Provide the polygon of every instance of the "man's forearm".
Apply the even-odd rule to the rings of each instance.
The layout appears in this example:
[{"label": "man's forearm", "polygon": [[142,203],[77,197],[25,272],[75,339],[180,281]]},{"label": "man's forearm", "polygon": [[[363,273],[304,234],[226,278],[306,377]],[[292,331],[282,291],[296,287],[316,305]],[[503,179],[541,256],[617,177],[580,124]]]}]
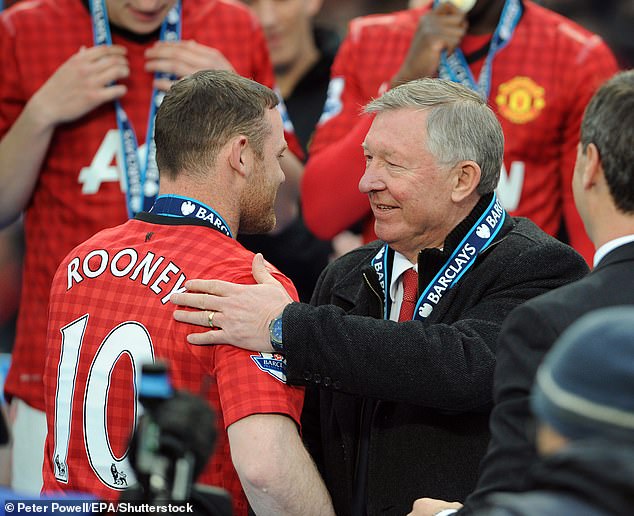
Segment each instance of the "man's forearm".
[{"label": "man's forearm", "polygon": [[13,221],[20,213],[26,205],[36,184],[42,163],[47,151],[56,125],[41,120],[35,107],[29,103],[20,116],[0,142],[0,228]]},{"label": "man's forearm", "polygon": [[228,431],[233,461],[250,504],[258,515],[334,515],[329,495],[315,465],[302,444],[294,422],[288,417],[275,414],[257,414],[240,420],[229,427]]},{"label": "man's forearm", "polygon": [[284,515],[330,515],[334,514],[329,494],[326,489],[314,463],[307,452],[303,447],[298,436],[292,438],[293,443],[288,443],[292,439],[280,440],[276,446],[280,449],[274,450],[280,462],[280,468],[267,468],[268,477],[255,485],[248,482],[243,482],[243,486],[252,507],[258,507],[257,514]]}]

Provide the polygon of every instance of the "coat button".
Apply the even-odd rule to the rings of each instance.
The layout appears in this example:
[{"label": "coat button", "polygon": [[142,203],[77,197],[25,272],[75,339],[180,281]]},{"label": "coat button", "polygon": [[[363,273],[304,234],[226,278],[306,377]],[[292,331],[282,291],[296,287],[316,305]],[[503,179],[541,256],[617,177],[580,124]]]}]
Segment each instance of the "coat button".
[{"label": "coat button", "polygon": [[333,384],[334,389],[339,390],[341,387],[341,382],[337,380]]},{"label": "coat button", "polygon": [[309,381],[310,381],[312,376],[310,372],[311,371],[304,371],[303,376],[304,380]]},{"label": "coat button", "polygon": [[332,381],[330,377],[324,377],[323,382],[323,386],[325,387],[329,387],[331,385]]},{"label": "coat button", "polygon": [[320,374],[317,373],[313,375],[313,382],[316,384],[320,384],[321,382],[321,378]]}]

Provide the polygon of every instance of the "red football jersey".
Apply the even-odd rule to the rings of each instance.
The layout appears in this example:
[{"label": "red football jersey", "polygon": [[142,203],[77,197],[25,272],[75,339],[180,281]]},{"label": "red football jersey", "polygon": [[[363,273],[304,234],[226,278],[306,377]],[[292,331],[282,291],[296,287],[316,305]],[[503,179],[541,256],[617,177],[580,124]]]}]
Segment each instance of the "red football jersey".
[{"label": "red football jersey", "polygon": [[[38,183],[25,213],[25,234],[27,249],[24,267],[22,297],[12,362],[5,389],[8,394],[17,396],[37,409],[44,410],[44,401],[40,386],[44,364],[47,302],[53,275],[62,258],[74,247],[102,229],[120,224],[128,219],[120,164],[122,160],[120,141],[113,103],[106,103],[77,121],[59,126],[56,130],[41,170]],[[0,138],[7,132],[29,99],[55,71],[64,62],[82,46],[93,47],[91,19],[81,0],[35,0],[21,3],[0,14],[0,61],[2,65],[2,79],[0,83]],[[253,14],[239,3],[225,0],[183,0],[182,5],[182,39],[217,48],[232,64],[238,73],[268,86],[273,86],[273,74],[263,34]],[[125,39],[114,31],[112,43],[126,46],[131,73],[124,82],[129,89],[121,102],[135,129],[139,145],[144,148],[153,75],[144,71],[144,53],[155,41],[137,42]]]},{"label": "red football jersey", "polygon": [[[502,204],[512,215],[529,217],[548,233],[555,235],[564,217],[572,245],[590,261],[593,250],[574,205],[571,184],[581,120],[585,106],[598,86],[617,71],[617,64],[611,52],[599,37],[557,14],[528,1],[523,1],[525,10],[510,41],[493,59],[489,103],[501,123],[505,137],[504,165],[497,192]],[[305,220],[310,229],[320,238],[330,238],[361,220],[366,220],[365,240],[375,239],[368,198],[357,190],[365,166],[361,144],[371,124],[370,116],[359,116],[363,106],[380,94],[399,69],[410,46],[420,18],[430,7],[382,15],[367,16],[353,20],[332,68],[328,99],[310,149],[310,155],[303,178],[302,199]],[[483,59],[470,65],[477,79]]]},{"label": "red football jersey", "polygon": [[[127,485],[133,483],[133,473],[125,456],[136,413],[135,378],[139,382],[141,364],[161,357],[169,362],[173,387],[204,395],[218,415],[218,437],[215,451],[198,482],[225,488],[232,494],[235,514],[246,514],[247,502],[231,460],[226,428],[241,418],[258,413],[286,414],[298,423],[303,403],[303,389],[286,386],[282,356],[250,352],[229,346],[192,346],[186,343],[186,335],[201,328],[176,322],[172,315],[175,306],[168,302],[171,292],[183,290],[184,280],[192,278],[215,278],[238,283],[254,283],[251,270],[253,255],[234,240],[195,219],[176,219],[142,214],[145,221],[134,219],[120,226],[102,231],[72,251],[62,262],[54,278],[51,292],[44,383],[48,429],[43,470],[44,492],[69,491],[91,493],[102,499],[115,500]],[[298,296],[289,280],[275,270],[276,275],[295,300]]]}]

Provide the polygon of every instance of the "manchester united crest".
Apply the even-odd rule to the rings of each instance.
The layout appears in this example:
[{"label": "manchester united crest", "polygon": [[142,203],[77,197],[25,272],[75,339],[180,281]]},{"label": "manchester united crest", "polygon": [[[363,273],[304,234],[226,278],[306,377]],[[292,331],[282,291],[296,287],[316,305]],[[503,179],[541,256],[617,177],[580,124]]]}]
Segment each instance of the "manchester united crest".
[{"label": "manchester united crest", "polygon": [[537,118],[546,104],[544,96],[545,90],[529,77],[520,76],[512,79],[500,85],[495,100],[501,115],[512,122],[518,124],[524,124]]}]

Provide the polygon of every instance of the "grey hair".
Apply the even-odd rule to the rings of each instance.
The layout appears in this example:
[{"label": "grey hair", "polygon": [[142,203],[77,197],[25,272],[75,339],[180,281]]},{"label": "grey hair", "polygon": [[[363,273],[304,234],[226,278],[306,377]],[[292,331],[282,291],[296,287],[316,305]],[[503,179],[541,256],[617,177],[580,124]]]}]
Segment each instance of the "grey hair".
[{"label": "grey hair", "polygon": [[501,126],[495,115],[483,99],[474,92],[459,84],[440,79],[424,78],[400,85],[388,91],[380,97],[371,101],[363,110],[368,114],[400,109],[412,109],[428,110],[426,146],[441,166],[452,166],[463,160],[474,160],[481,167],[481,176],[477,191],[481,196],[494,191],[497,186],[503,161],[504,138]]}]

